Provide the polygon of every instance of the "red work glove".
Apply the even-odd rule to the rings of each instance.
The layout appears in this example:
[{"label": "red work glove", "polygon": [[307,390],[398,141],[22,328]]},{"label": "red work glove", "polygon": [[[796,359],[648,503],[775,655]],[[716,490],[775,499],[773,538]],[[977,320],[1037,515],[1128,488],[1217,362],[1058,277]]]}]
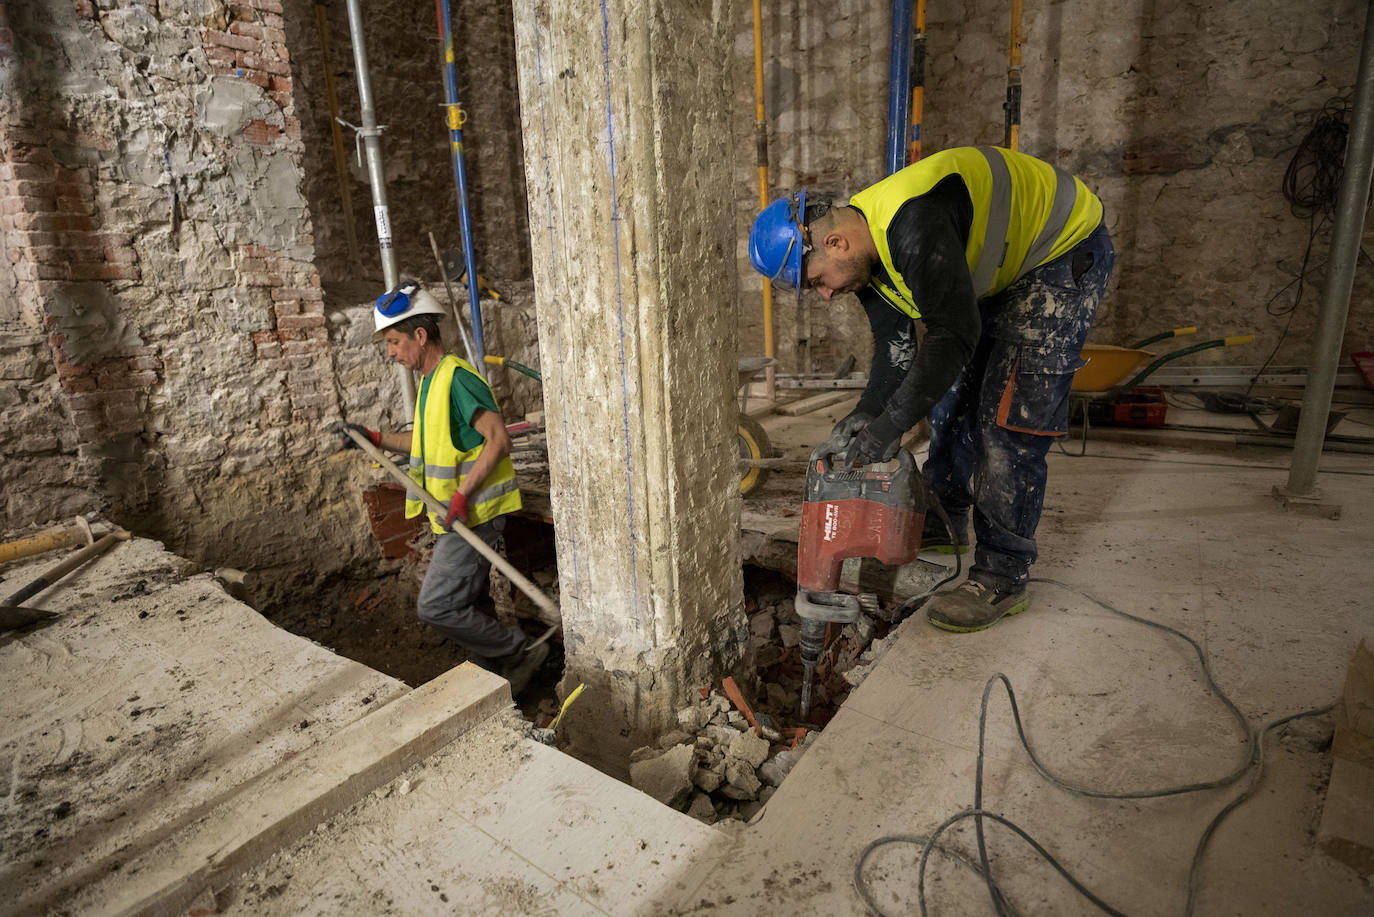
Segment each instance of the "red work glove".
[{"label": "red work glove", "polygon": [[371,430],[357,424],[345,424],[341,422],[336,422],[330,426],[330,431],[341,437],[343,449],[358,449],[357,443],[347,434],[346,430],[352,430],[366,437],[376,447],[381,448],[381,435],[379,431]]},{"label": "red work glove", "polygon": [[450,501],[448,513],[444,521],[445,527],[451,527],[455,519],[466,525],[468,520],[467,496],[461,492],[456,492]]}]

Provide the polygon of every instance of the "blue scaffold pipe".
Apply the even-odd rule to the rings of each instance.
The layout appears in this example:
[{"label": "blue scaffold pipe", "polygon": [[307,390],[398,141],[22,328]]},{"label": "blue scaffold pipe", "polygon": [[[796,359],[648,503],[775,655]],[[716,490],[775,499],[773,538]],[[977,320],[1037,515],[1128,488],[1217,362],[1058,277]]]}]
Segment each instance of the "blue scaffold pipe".
[{"label": "blue scaffold pipe", "polygon": [[910,110],[910,79],[913,13],[911,0],[894,0],[892,7],[891,51],[890,62],[888,128],[885,159],[887,174],[892,174],[904,167],[906,163]]},{"label": "blue scaffold pipe", "polygon": [[484,375],[485,350],[471,222],[463,148],[463,134],[462,127],[465,117],[459,104],[455,60],[452,35],[450,0],[436,0],[440,34],[444,50],[444,66],[447,122],[450,136],[451,156],[456,185],[472,324],[475,368]]}]

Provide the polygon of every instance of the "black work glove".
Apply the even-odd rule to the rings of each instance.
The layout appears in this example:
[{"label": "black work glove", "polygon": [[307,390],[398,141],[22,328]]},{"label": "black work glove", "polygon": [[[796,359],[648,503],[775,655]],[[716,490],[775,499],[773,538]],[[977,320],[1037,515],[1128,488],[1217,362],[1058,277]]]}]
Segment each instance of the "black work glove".
[{"label": "black work glove", "polygon": [[889,461],[896,455],[902,436],[906,431],[891,420],[888,414],[884,412],[858,431],[853,444],[846,454],[846,465],[851,466],[860,466]]},{"label": "black work glove", "polygon": [[875,419],[872,415],[862,411],[856,410],[845,417],[835,424],[826,445],[831,453],[838,454],[846,451],[855,435]]},{"label": "black work glove", "polygon": [[381,448],[381,436],[380,432],[368,429],[358,424],[335,422],[328,427],[330,432],[341,437],[341,449],[355,449],[359,448],[356,442],[345,431],[352,429],[368,439],[376,447]]}]

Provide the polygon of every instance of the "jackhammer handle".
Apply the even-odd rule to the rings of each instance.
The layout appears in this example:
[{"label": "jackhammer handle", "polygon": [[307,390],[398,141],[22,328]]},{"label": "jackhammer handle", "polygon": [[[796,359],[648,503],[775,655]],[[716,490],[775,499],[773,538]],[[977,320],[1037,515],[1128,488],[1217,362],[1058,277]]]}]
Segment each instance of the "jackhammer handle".
[{"label": "jackhammer handle", "polygon": [[[505,559],[465,526],[455,520],[448,529],[460,535],[505,575],[538,606],[556,620],[561,617],[557,605]],[[412,498],[420,500],[433,512],[441,518],[447,515],[448,509],[432,495],[420,487],[403,472],[366,437],[349,427],[345,427],[346,434],[388,474],[405,488]]]}]

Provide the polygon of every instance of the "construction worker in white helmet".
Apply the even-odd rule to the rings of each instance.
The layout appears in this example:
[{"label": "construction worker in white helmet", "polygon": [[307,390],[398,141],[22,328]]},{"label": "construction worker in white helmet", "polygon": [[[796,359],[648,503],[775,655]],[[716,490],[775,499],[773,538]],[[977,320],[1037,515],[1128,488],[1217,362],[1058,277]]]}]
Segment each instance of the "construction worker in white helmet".
[{"label": "construction worker in white helmet", "polygon": [[[474,662],[509,679],[513,695],[520,693],[548,655],[547,644],[533,646],[521,629],[498,621],[488,587],[489,561],[450,527],[459,522],[493,548],[505,526],[505,515],[522,508],[521,498],[510,457],[511,441],[491,388],[470,363],[444,350],[438,321],[443,312],[434,298],[411,279],[376,300],[374,341],[385,343],[389,358],[423,376],[418,394],[412,432],[381,432],[353,424],[345,425],[367,437],[377,447],[410,455],[409,476],[448,509],[445,516],[426,511],[423,501],[407,498],[405,517],[412,518],[425,511],[438,539],[417,600],[419,618],[460,645]],[[340,423],[337,429],[346,448],[357,448]]]}]

